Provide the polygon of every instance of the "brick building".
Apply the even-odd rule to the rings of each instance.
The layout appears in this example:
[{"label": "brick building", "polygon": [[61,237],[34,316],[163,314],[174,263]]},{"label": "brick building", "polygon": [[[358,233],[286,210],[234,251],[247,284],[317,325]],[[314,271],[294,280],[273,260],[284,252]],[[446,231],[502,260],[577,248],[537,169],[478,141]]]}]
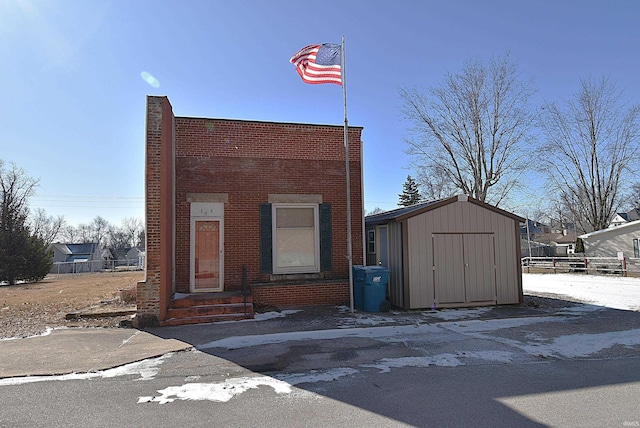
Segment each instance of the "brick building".
[{"label": "brick building", "polygon": [[[204,322],[252,316],[254,306],[288,306],[348,303],[349,299],[344,128],[340,126],[179,117],[174,116],[170,102],[166,97],[148,96],[147,101],[146,136],[146,214],[147,260],[145,280],[137,285],[138,325],[161,324],[165,325]],[[361,127],[349,127],[353,264],[363,264],[363,228]]]}]

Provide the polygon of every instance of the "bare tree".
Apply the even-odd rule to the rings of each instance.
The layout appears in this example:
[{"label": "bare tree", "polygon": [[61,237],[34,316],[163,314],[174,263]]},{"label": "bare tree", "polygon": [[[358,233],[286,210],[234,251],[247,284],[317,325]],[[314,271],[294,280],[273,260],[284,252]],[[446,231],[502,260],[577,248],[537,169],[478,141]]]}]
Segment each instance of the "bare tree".
[{"label": "bare tree", "polygon": [[108,221],[100,216],[95,217],[90,226],[91,230],[91,242],[97,243],[101,245],[105,245],[106,243],[109,231],[112,227]]},{"label": "bare tree", "polygon": [[631,196],[631,202],[633,206],[633,208],[637,208],[640,209],[640,182],[638,182],[632,185]]},{"label": "bare tree", "polygon": [[76,233],[76,241],[71,243],[83,243],[81,244],[91,243],[95,242],[94,238],[93,229],[91,225],[82,223],[83,224],[79,224],[75,231]]},{"label": "bare tree", "polygon": [[125,231],[128,237],[130,246],[135,247],[140,245],[139,238],[140,234],[144,229],[142,221],[138,218],[132,217],[128,217],[123,220],[122,225],[123,230]]},{"label": "bare tree", "polygon": [[605,229],[617,211],[625,201],[624,192],[626,177],[639,154],[639,128],[640,106],[629,107],[622,102],[622,92],[607,77],[599,80],[582,80],[580,90],[561,108],[554,103],[548,103],[543,107],[541,124],[547,139],[541,160],[557,199],[574,217],[580,229],[587,231]]},{"label": "bare tree", "polygon": [[62,242],[69,243],[77,243],[80,234],[77,228],[70,225],[62,227],[60,234],[60,238]]},{"label": "bare tree", "polygon": [[56,217],[47,215],[44,209],[38,207],[31,216],[31,227],[33,235],[34,235],[42,239],[46,246],[47,246],[56,241],[62,234],[62,230],[65,224],[65,220],[63,216],[60,215]]},{"label": "bare tree", "polygon": [[437,166],[430,169],[418,168],[418,173],[416,179],[420,186],[421,193],[426,201],[431,201],[438,200],[453,196],[457,193],[458,190],[453,183],[447,176],[444,170]]},{"label": "bare tree", "polygon": [[365,215],[371,215],[378,214],[384,212],[384,210],[382,208],[378,207],[374,207],[374,209],[369,212],[366,212]]},{"label": "bare tree", "polygon": [[114,256],[119,257],[123,256],[124,251],[130,248],[131,237],[130,236],[124,227],[120,227],[112,226],[109,230],[108,237],[108,241],[107,246],[114,251]]},{"label": "bare tree", "polygon": [[458,190],[479,200],[497,205],[517,186],[519,177],[525,166],[524,159],[528,151],[522,144],[531,140],[530,131],[534,124],[534,115],[528,106],[530,98],[535,92],[531,80],[522,80],[517,67],[506,54],[503,58],[493,58],[486,64],[480,59],[468,61],[459,74],[447,73],[442,84],[425,92],[415,89],[401,89],[400,94],[404,102],[404,116],[414,124],[408,139],[408,152],[413,158],[413,166],[419,166],[428,176],[440,174]]}]

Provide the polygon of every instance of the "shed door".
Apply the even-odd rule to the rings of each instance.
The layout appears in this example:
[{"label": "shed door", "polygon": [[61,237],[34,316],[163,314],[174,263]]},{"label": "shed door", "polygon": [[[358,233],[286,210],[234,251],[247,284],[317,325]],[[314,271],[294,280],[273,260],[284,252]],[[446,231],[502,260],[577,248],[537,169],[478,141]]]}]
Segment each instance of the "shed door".
[{"label": "shed door", "polygon": [[434,262],[433,267],[434,273],[435,295],[435,301],[440,304],[466,303],[490,301],[496,301],[496,295],[494,249],[494,243],[493,234],[433,234]]},{"label": "shed door", "polygon": [[466,302],[473,302],[492,301],[496,299],[495,271],[493,234],[464,234],[465,281],[466,297]]},{"label": "shed door", "polygon": [[377,229],[378,245],[378,249],[377,264],[385,267],[389,267],[389,256],[388,233],[388,228],[385,224],[385,226],[379,226]]},{"label": "shed door", "polygon": [[434,261],[435,299],[437,303],[465,303],[464,255],[463,246],[463,235],[459,234],[433,234]]}]

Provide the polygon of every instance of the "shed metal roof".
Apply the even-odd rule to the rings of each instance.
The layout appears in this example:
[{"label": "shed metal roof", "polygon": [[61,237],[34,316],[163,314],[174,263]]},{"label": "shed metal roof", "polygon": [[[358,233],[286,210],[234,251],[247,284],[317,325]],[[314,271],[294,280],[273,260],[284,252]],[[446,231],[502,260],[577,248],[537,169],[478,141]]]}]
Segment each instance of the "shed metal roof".
[{"label": "shed metal roof", "polygon": [[365,217],[365,224],[370,225],[384,224],[393,221],[400,221],[438,208],[458,201],[466,201],[514,219],[520,222],[525,221],[525,219],[512,213],[503,210],[496,207],[477,200],[466,195],[459,195],[448,198],[426,202],[385,212],[372,215]]}]

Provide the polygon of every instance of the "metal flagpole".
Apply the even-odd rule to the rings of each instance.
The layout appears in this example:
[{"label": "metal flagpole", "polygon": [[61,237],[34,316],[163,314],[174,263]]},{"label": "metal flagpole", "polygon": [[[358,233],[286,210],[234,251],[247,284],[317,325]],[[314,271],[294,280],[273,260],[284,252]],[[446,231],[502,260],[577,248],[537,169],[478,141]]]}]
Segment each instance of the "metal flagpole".
[{"label": "metal flagpole", "polygon": [[353,271],[352,248],[351,213],[350,171],[349,162],[349,149],[348,126],[347,110],[346,91],[346,70],[345,66],[346,62],[345,55],[345,48],[344,35],[342,36],[341,53],[341,68],[342,74],[341,78],[342,82],[344,103],[344,135],[345,157],[346,179],[346,198],[347,220],[347,254],[349,269],[349,282],[350,304],[350,311],[354,313],[353,282]]}]

